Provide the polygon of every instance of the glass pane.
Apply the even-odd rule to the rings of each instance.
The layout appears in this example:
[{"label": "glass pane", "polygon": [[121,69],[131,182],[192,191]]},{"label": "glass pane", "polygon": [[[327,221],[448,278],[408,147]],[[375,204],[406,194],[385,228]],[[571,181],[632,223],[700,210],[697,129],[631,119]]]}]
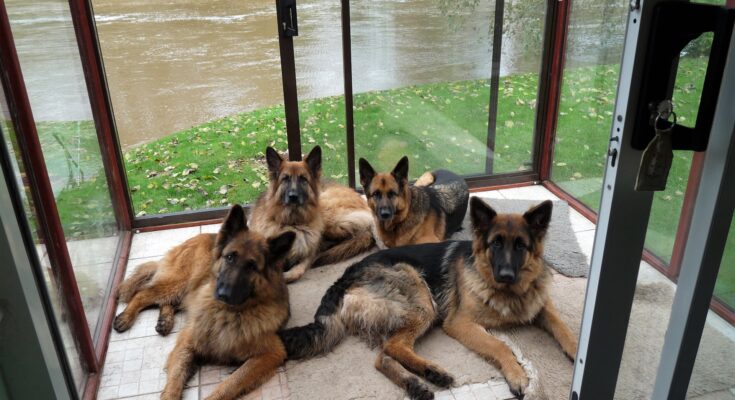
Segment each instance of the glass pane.
[{"label": "glass pane", "polygon": [[308,153],[314,145],[320,145],[325,155],[323,159],[323,178],[347,185],[347,157],[345,117],[341,17],[341,7],[338,1],[314,0],[299,0],[298,7],[299,36],[294,39],[294,46],[302,146],[303,153]]},{"label": "glass pane", "polygon": [[428,169],[447,168],[465,175],[510,172],[529,168],[534,125],[537,85],[545,8],[534,2],[505,3],[498,109],[492,165],[486,167],[493,27],[496,4],[489,0],[466,2],[419,0],[401,2],[381,1],[351,2],[352,44],[356,154],[369,160],[377,170],[389,171],[404,154],[411,159],[410,177],[415,178]]},{"label": "glass pane", "polygon": [[12,170],[23,204],[25,213],[36,247],[37,256],[41,263],[41,267],[44,272],[46,288],[50,298],[54,316],[56,323],[59,328],[64,348],[78,393],[82,393],[85,382],[85,375],[80,358],[80,354],[70,328],[67,308],[61,295],[60,288],[57,284],[51,271],[51,267],[47,256],[45,243],[39,236],[38,218],[36,216],[30,193],[30,188],[26,178],[25,170],[21,161],[15,133],[3,91],[0,91],[0,110],[2,114],[0,118],[0,138],[5,146],[0,146],[0,151],[7,148],[8,154],[0,154],[2,158],[9,157]]},{"label": "glass pane", "polygon": [[10,0],[5,2],[8,12],[24,77],[42,148],[85,312],[91,333],[95,334],[107,294],[114,258],[118,243],[118,232],[92,115],[68,3],[62,0]]},{"label": "glass pane", "polygon": [[567,50],[559,109],[552,177],[553,181],[594,210],[599,208],[600,193],[616,93],[628,8],[628,3],[614,0],[581,0],[572,2],[569,24]]},{"label": "glass pane", "polygon": [[93,0],[95,18],[120,140],[125,156],[127,175],[137,216],[210,208],[251,201],[266,187],[267,179],[264,151],[268,144],[282,151],[287,150],[275,3],[271,1],[224,0],[215,2],[158,0],[129,2],[113,0]]},{"label": "glass pane", "polygon": [[[567,54],[559,113],[552,179],[564,189],[594,210],[598,210],[604,169],[616,94],[627,12],[626,4],[614,1],[594,2],[585,0],[573,3],[570,19]],[[665,192],[655,192],[646,240],[646,247],[666,262],[670,261],[691,165],[691,152],[676,151]],[[681,58],[673,98],[679,124],[694,125],[711,36],[703,35],[684,49]]]},{"label": "glass pane", "polygon": [[733,218],[730,228],[713,295],[725,304],[725,311],[727,320],[710,311],[708,315],[706,324],[703,332],[687,394],[687,399],[697,400],[712,399],[735,400],[735,334],[735,218]]},{"label": "glass pane", "polygon": [[[731,313],[735,314],[735,217],[732,224],[731,224],[722,261],[720,267],[714,293],[717,298],[727,305],[730,309]],[[730,319],[735,321],[735,318]]]}]

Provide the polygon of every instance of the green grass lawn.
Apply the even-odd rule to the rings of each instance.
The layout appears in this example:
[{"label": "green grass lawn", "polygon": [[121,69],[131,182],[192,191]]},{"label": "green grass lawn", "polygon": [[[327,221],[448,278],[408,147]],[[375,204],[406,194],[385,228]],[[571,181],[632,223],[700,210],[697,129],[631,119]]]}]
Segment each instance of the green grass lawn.
[{"label": "green grass lawn", "polygon": [[[124,156],[131,193],[137,215],[157,214],[250,202],[267,187],[267,170],[263,154],[267,145],[282,151],[287,149],[283,106],[275,106],[222,118],[175,133],[127,151]],[[448,168],[465,175],[485,174],[485,154],[488,124],[489,80],[429,84],[356,94],[354,99],[356,156],[366,158],[379,170],[389,170],[404,155],[410,156],[410,174],[415,178],[427,169]],[[555,150],[553,180],[593,209],[598,208],[618,76],[617,64],[565,70]],[[495,174],[530,169],[538,74],[520,74],[501,78],[492,168]],[[303,101],[299,103],[303,151],[307,152],[317,143],[324,151],[324,177],[345,184],[347,177],[344,110],[343,96]],[[60,211],[72,234],[83,235],[86,224],[109,218],[111,210],[103,205],[107,189],[100,173],[92,173],[94,163],[72,165],[62,151],[48,161],[51,167],[63,171],[70,168],[87,173],[86,179],[68,178],[71,183],[58,194]],[[666,191],[656,193],[645,245],[666,260],[670,257],[691,161],[691,152],[676,152]],[[697,103],[706,65],[698,59],[682,59],[674,97],[680,123],[691,125],[697,117],[692,106]],[[717,291],[735,305],[735,245],[729,245]],[[63,137],[81,128],[72,124],[39,130],[48,147]],[[93,154],[96,140],[79,144],[84,153]]]}]

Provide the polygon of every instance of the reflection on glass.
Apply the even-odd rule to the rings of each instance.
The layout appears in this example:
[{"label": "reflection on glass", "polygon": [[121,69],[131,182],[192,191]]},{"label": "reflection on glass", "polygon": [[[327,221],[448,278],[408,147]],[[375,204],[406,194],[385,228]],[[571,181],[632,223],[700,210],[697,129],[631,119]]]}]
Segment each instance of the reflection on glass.
[{"label": "reflection on glass", "polygon": [[61,0],[10,0],[5,2],[8,12],[20,62],[37,128],[38,134],[60,217],[90,331],[94,338],[108,289],[113,260],[118,244],[117,227],[91,112],[68,2]]},{"label": "reflection on glass", "polygon": [[722,261],[720,267],[714,293],[716,297],[724,303],[735,313],[735,219],[731,224]]},{"label": "reflection on glass", "polygon": [[343,184],[347,184],[347,149],[346,145],[344,91],[341,22],[341,8],[339,2],[320,0],[303,0],[298,3],[299,35],[294,41],[294,48],[302,149],[305,154],[315,145],[320,145],[325,155],[323,159],[323,178]]},{"label": "reflection on glass", "polygon": [[735,387],[735,360],[735,325],[732,317],[735,310],[735,218],[733,218],[728,235],[726,245],[715,286],[714,295],[729,309],[730,321],[726,321],[710,310],[700,343],[686,399],[704,399],[708,398],[725,399],[735,399],[733,391]]},{"label": "reflection on glass", "polygon": [[67,316],[67,308],[61,295],[59,286],[52,273],[51,267],[48,259],[44,242],[39,236],[39,227],[24,168],[19,154],[19,150],[16,138],[4,93],[0,90],[0,140],[5,143],[0,149],[4,148],[8,150],[9,154],[0,154],[0,157],[9,157],[11,167],[22,200],[26,218],[34,240],[38,259],[40,260],[48,293],[50,298],[54,316],[62,338],[64,348],[78,393],[81,393],[85,383],[84,372],[80,359],[80,355],[69,325],[70,321]]},{"label": "reflection on glass", "polygon": [[[613,1],[597,2],[582,1],[573,3],[570,21],[568,49],[560,104],[552,179],[567,191],[594,210],[598,208],[619,73],[619,64],[623,43],[627,10],[625,4]],[[646,239],[646,247],[666,262],[670,261],[691,163],[691,152],[676,151],[673,164],[665,191],[655,193]],[[681,56],[673,96],[673,100],[679,123],[692,126],[696,116],[709,47],[711,43],[711,35],[703,35],[685,48]]]},{"label": "reflection on glass", "polygon": [[[96,23],[121,145],[125,154],[125,164],[135,212],[138,216],[225,206],[254,200],[268,185],[264,151],[270,144],[280,151],[287,149],[283,95],[275,5],[272,1],[223,0],[214,2],[197,0],[157,0],[129,2],[113,0],[93,0]],[[299,14],[309,12],[299,7]]]},{"label": "reflection on glass", "polygon": [[[420,0],[405,2],[380,1],[351,2],[352,56],[356,152],[358,157],[365,157],[379,170],[390,170],[404,154],[410,157],[410,177],[415,178],[428,169],[447,168],[466,175],[486,174],[486,168],[493,26],[495,3],[488,0],[465,2]],[[532,1],[506,3],[498,110],[492,170],[497,173],[527,169],[530,161],[542,32],[545,9]],[[529,22],[539,29],[524,29],[523,24]]]},{"label": "reflection on glass", "polygon": [[556,134],[555,153],[551,178],[564,189],[594,210],[599,208],[600,193],[616,93],[628,8],[624,2],[609,0],[604,1],[582,0],[573,2],[569,22],[567,50]]}]

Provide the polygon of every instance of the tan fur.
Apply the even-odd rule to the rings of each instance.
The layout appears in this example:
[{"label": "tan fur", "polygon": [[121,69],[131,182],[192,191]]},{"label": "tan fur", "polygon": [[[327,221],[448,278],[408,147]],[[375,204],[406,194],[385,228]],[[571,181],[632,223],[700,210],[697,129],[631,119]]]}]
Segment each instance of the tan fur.
[{"label": "tan fur", "polygon": [[[515,393],[522,393],[528,384],[528,378],[508,346],[487,332],[486,328],[503,328],[534,323],[546,330],[557,340],[568,357],[574,359],[577,348],[576,338],[562,321],[552,303],[548,293],[551,275],[542,257],[545,229],[535,237],[529,236],[528,223],[521,214],[500,214],[493,217],[491,228],[486,232],[476,231],[472,245],[474,262],[472,268],[466,268],[463,261],[452,266],[456,272],[459,302],[448,314],[443,324],[444,330],[451,336],[498,366]],[[492,270],[492,253],[489,245],[498,235],[512,241],[533,242],[525,256],[525,260],[520,270],[519,279],[513,284],[500,283],[495,280]]]},{"label": "tan fur", "polygon": [[[257,201],[251,212],[250,226],[268,237],[288,231],[296,233],[296,239],[286,262],[293,267],[284,274],[288,283],[298,280],[313,264],[320,265],[337,262],[359,254],[374,247],[373,224],[367,204],[358,193],[349,188],[335,184],[322,184],[320,164],[316,171],[305,161],[289,161],[278,155],[273,155],[280,158],[277,167],[272,165],[269,188]],[[305,204],[297,207],[284,205],[281,200],[284,186],[280,183],[283,176],[300,176],[307,180],[309,188]]]},{"label": "tan fur", "polygon": [[[376,217],[375,222],[379,236],[386,247],[397,247],[411,244],[432,243],[440,242],[444,236],[445,228],[443,216],[437,214],[434,210],[424,209],[422,213],[411,212],[413,192],[421,190],[421,186],[415,185],[410,187],[406,187],[394,200],[396,212],[392,220],[388,222],[383,222]],[[390,192],[399,193],[399,184],[391,173],[380,173],[373,178],[370,187],[373,192],[378,191],[385,196]],[[377,213],[377,205],[373,197],[370,197],[368,203],[375,216]]]},{"label": "tan fur", "polygon": [[[288,293],[282,270],[282,255],[275,259],[270,258],[270,241],[258,233],[248,230],[243,222],[236,232],[226,231],[227,220],[217,238],[217,245],[209,248],[211,262],[206,269],[207,280],[186,299],[186,307],[190,315],[166,363],[167,379],[166,385],[161,395],[161,399],[180,399],[186,382],[196,369],[196,360],[228,364],[241,363],[240,367],[215,388],[209,399],[233,399],[256,388],[269,379],[286,358],[285,348],[275,332],[284,326],[289,316]],[[215,296],[216,283],[226,269],[247,269],[251,294],[240,304],[231,304],[218,300]],[[227,255],[236,254],[235,261],[227,260]]]},{"label": "tan fur", "polygon": [[365,192],[369,206],[374,216],[378,235],[385,247],[397,247],[405,245],[440,242],[461,228],[461,222],[465,215],[469,193],[466,182],[459,176],[447,170],[438,170],[426,172],[411,186],[408,182],[409,159],[404,155],[391,172],[377,173],[367,160],[360,158],[359,163],[360,181]]},{"label": "tan fur", "polygon": [[176,308],[180,307],[186,296],[194,291],[209,279],[209,267],[211,263],[211,251],[214,244],[215,234],[200,234],[169,250],[161,261],[142,264],[138,267],[135,272],[118,287],[118,293],[120,300],[128,303],[124,311],[115,318],[113,326],[117,331],[121,332],[130,328],[141,311],[152,306],[157,306],[161,308],[161,312],[156,330],[163,335],[167,335],[173,327],[173,313]]},{"label": "tan fur", "polygon": [[287,283],[300,278],[311,265],[316,257],[324,228],[324,221],[319,207],[320,197],[320,177],[312,174],[304,161],[295,162],[283,160],[280,169],[280,174],[288,174],[294,176],[305,176],[310,185],[306,203],[298,207],[286,207],[280,202],[281,190],[278,179],[271,178],[268,190],[257,200],[251,211],[250,227],[266,236],[274,236],[287,231],[296,233],[296,238],[286,261],[294,266],[285,273]]},{"label": "tan fur", "polygon": [[552,276],[542,258],[543,242],[551,215],[551,202],[545,202],[522,215],[499,215],[476,197],[470,204],[475,238],[472,242],[458,241],[388,250],[374,254],[349,267],[343,275],[324,295],[314,323],[308,326],[292,328],[280,333],[290,357],[297,359],[321,354],[333,348],[346,333],[361,335],[369,344],[382,346],[374,366],[396,384],[404,388],[411,399],[430,399],[434,396],[418,377],[443,387],[452,384],[453,378],[436,364],[417,355],[413,349],[415,341],[436,323],[440,323],[445,332],[498,367],[505,377],[512,392],[522,397],[529,383],[528,378],[509,346],[488,332],[489,328],[508,328],[521,325],[536,324],[549,332],[560,344],[565,354],[573,360],[577,347],[576,338],[562,321],[552,303],[548,291]]},{"label": "tan fur", "polygon": [[418,178],[414,184],[414,186],[428,186],[434,183],[435,179],[434,175],[430,171],[426,171]]}]

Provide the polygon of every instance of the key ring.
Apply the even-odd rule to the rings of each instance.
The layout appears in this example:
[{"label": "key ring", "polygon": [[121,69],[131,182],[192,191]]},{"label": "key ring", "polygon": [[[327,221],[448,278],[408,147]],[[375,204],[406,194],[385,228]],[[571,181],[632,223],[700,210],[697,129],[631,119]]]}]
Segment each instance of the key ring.
[{"label": "key ring", "polygon": [[[654,129],[658,132],[666,132],[672,130],[673,128],[676,124],[677,117],[675,112],[674,111],[670,111],[668,116],[664,117],[661,115],[664,113],[659,113],[656,117],[654,123]],[[659,125],[659,121],[665,121],[670,123],[670,125],[666,128],[660,128]],[[673,115],[673,122],[668,122],[668,117],[670,116]]]}]

